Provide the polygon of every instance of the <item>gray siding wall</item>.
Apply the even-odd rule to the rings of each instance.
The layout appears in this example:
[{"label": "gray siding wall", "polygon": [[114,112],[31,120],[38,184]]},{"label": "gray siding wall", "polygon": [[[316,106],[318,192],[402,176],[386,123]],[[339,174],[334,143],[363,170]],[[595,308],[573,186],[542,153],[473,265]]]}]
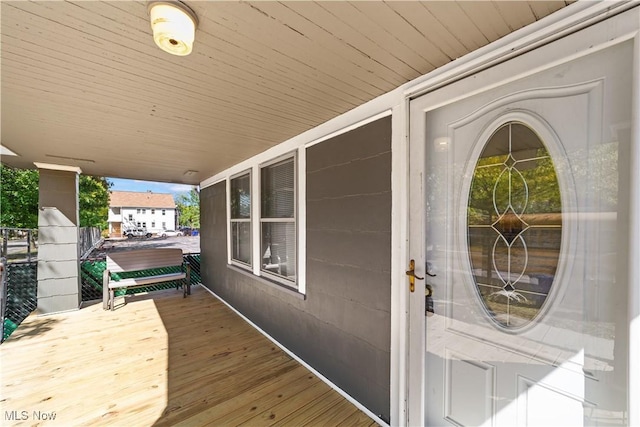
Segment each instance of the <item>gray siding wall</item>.
[{"label": "gray siding wall", "polygon": [[305,298],[235,268],[226,266],[226,186],[223,182],[202,190],[201,197],[202,234],[201,240],[203,283],[272,336],[376,414],[389,420],[390,356],[391,167],[391,119],[385,118],[309,148],[307,152],[307,294]]}]

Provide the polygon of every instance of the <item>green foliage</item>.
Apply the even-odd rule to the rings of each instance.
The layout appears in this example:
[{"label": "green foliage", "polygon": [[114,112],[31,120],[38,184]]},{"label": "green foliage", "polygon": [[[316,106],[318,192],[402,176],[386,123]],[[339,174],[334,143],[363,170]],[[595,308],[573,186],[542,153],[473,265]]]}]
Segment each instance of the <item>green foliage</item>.
[{"label": "green foliage", "polygon": [[79,181],[79,205],[80,209],[79,214],[81,227],[97,227],[104,231],[108,226],[109,189],[111,185],[104,177],[97,177],[81,175]]},{"label": "green foliage", "polygon": [[[0,165],[1,178],[0,185],[0,223],[1,227],[29,228],[34,229],[38,227],[39,174],[37,170],[22,170]],[[109,193],[110,183],[104,178],[81,175],[79,179],[79,189],[80,227],[98,227],[102,229],[107,228]]]},{"label": "green foliage", "polygon": [[33,229],[38,227],[38,185],[39,175],[37,170],[28,170],[14,169],[0,164],[0,223],[1,227],[29,228]]},{"label": "green foliage", "polygon": [[519,166],[521,170],[517,168],[509,168],[504,165],[505,156],[498,156],[483,158],[479,161],[474,174],[469,200],[469,224],[490,224],[511,205],[517,214],[561,213],[561,202],[560,191],[554,166],[545,148],[539,148],[537,154],[531,161],[523,161]]},{"label": "green foliage", "polygon": [[176,197],[176,203],[179,216],[179,225],[194,228],[200,228],[200,204],[199,193],[197,189],[193,188],[189,193],[181,194]]}]

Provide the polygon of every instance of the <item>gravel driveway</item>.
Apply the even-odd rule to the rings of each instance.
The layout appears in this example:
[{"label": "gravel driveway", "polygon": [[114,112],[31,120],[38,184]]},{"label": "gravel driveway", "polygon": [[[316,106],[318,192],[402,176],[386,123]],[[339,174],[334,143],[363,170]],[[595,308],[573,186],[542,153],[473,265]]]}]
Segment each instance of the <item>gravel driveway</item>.
[{"label": "gravel driveway", "polygon": [[93,251],[90,258],[99,257],[104,254],[111,252],[131,249],[168,248],[181,248],[184,253],[200,253],[200,235],[196,236],[155,237],[149,238],[111,239],[105,239],[102,245]]}]

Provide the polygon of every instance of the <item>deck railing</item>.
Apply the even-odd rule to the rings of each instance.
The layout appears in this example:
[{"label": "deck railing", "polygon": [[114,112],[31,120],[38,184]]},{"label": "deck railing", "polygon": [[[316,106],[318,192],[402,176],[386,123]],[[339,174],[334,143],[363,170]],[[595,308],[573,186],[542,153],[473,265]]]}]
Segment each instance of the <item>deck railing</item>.
[{"label": "deck railing", "polygon": [[30,261],[37,256],[38,229],[12,228],[6,228],[4,227],[0,229],[0,235],[2,239],[2,243],[0,246],[0,257],[4,257],[8,262],[17,261]]},{"label": "deck railing", "polygon": [[79,230],[79,248],[81,256],[81,260],[89,256],[95,247],[99,245],[103,240],[101,236],[101,230],[97,227],[80,227]]}]

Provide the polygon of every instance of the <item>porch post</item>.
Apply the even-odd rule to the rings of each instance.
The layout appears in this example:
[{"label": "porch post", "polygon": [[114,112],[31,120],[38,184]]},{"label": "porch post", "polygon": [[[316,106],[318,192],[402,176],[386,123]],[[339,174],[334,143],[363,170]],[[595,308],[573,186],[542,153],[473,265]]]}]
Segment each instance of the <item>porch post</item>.
[{"label": "porch post", "polygon": [[38,244],[38,314],[47,314],[78,309],[81,302],[79,230],[78,176],[82,171],[75,167],[35,163],[39,170],[39,204],[38,227],[39,231]]}]

